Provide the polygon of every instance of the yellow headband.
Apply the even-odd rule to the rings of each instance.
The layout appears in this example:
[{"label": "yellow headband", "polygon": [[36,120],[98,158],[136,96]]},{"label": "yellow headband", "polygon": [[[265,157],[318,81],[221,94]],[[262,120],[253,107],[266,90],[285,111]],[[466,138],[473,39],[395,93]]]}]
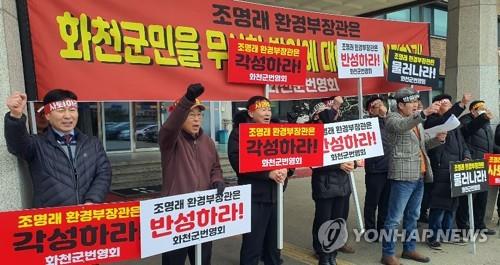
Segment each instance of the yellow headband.
[{"label": "yellow headband", "polygon": [[472,110],[474,111],[480,108],[485,106],[485,103],[484,102],[480,102],[478,103],[477,103],[473,106]]}]

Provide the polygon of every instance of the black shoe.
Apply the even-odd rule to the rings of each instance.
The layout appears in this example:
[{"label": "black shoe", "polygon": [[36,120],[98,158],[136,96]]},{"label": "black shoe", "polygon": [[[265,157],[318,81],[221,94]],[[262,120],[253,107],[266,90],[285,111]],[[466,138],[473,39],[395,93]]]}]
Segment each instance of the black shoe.
[{"label": "black shoe", "polygon": [[485,235],[495,235],[496,233],[496,231],[492,229],[486,228],[487,227],[480,229],[476,229],[476,232],[481,233]]},{"label": "black shoe", "polygon": [[330,265],[337,265],[336,260],[336,254],[330,253],[329,258]]},{"label": "black shoe", "polygon": [[442,248],[440,242],[436,241],[427,241],[427,245],[432,249],[437,250],[442,250]]},{"label": "black shoe", "polygon": [[336,261],[335,263],[331,263],[331,257],[332,259],[331,253],[321,253],[320,255],[319,253],[319,258],[318,265],[336,265]]}]

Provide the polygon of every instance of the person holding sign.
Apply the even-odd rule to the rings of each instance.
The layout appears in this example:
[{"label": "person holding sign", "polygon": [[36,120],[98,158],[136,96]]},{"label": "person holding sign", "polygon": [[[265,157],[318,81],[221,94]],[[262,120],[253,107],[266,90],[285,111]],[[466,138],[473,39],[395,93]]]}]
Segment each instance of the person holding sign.
[{"label": "person holding sign", "polygon": [[[318,265],[335,265],[337,254],[341,247],[346,247],[341,245],[336,249],[331,249],[323,244],[326,241],[319,239],[327,236],[320,233],[320,228],[324,223],[341,218],[347,220],[349,209],[349,200],[351,193],[351,187],[348,174],[356,168],[356,161],[352,161],[343,163],[324,167],[314,168],[311,176],[312,195],[315,205],[315,213],[312,230],[313,244],[313,248],[318,256],[319,261]],[[344,99],[338,96],[319,103],[314,107],[319,122],[326,124],[336,122],[340,116],[339,109]],[[352,247],[347,246],[348,249]]]},{"label": "person holding sign", "polygon": [[[223,194],[225,187],[218,154],[214,142],[208,135],[204,134],[201,127],[205,108],[197,98],[204,93],[204,87],[200,84],[191,84],[187,89],[186,94],[171,107],[171,113],[167,120],[162,126],[159,133],[159,143],[161,155],[162,171],[163,178],[162,195],[169,196],[193,192],[203,190],[216,189],[218,197]],[[195,245],[162,254],[162,265],[184,265],[187,255],[191,264],[195,265]],[[202,265],[211,265],[211,256],[212,242],[202,243]]]},{"label": "person holding sign", "polygon": [[17,92],[7,98],[7,106],[10,111],[4,116],[5,135],[8,151],[14,155],[27,161],[30,169],[33,185],[34,208],[97,203],[103,202],[111,184],[111,168],[110,163],[102,145],[96,137],[89,137],[76,128],[78,117],[78,109],[77,96],[71,91],[59,89],[48,91],[43,100],[44,106],[39,110],[44,112],[45,118],[49,121],[49,126],[43,134],[37,135],[29,135],[26,128],[26,117],[23,113],[27,102],[26,94]]},{"label": "person holding sign", "polygon": [[[431,236],[427,239],[427,243],[430,248],[440,250],[441,248],[441,242],[456,243],[462,244],[464,242],[454,242],[451,234],[455,213],[458,206],[458,198],[451,198],[450,167],[450,162],[467,160],[471,159],[471,155],[462,134],[460,129],[456,128],[448,132],[445,143],[428,151],[434,179],[430,193],[429,206],[429,227],[433,232]],[[433,114],[428,117],[424,124],[424,128],[427,129],[444,123],[452,115],[459,117],[465,109],[466,105],[471,101],[471,95],[467,93],[463,95],[462,100],[452,105],[451,101],[452,97],[446,94],[442,94],[434,97],[432,102],[440,102],[440,107],[438,113]]]},{"label": "person holding sign", "polygon": [[397,104],[397,112],[391,112],[386,119],[386,130],[391,148],[389,155],[389,166],[388,177],[390,181],[390,193],[387,216],[384,226],[386,236],[383,236],[382,253],[382,264],[400,264],[395,255],[395,238],[401,219],[403,219],[403,228],[406,232],[407,239],[403,244],[402,258],[414,260],[418,262],[430,262],[429,258],[422,255],[416,251],[416,244],[415,237],[408,237],[413,233],[417,233],[417,219],[419,218],[424,182],[433,182],[433,176],[427,151],[443,143],[446,137],[446,133],[440,133],[433,139],[424,134],[422,123],[431,115],[438,112],[441,102],[436,102],[422,111],[417,111],[419,95],[413,88],[402,88],[394,94]]},{"label": "person holding sign", "polygon": [[242,112],[238,113],[238,122],[234,123],[233,129],[230,134],[228,144],[228,158],[233,169],[237,174],[239,185],[251,184],[252,188],[251,217],[251,232],[244,234],[240,254],[240,265],[258,265],[261,255],[265,265],[280,265],[280,251],[277,247],[277,194],[276,183],[284,183],[287,177],[289,172],[286,168],[267,171],[244,173],[239,173],[239,123],[244,122],[249,122],[265,124],[271,123],[271,106],[270,102],[267,98],[260,96],[254,96],[247,101],[247,113]]},{"label": "person holding sign", "polygon": [[367,233],[378,231],[378,236],[382,232],[387,212],[387,208],[390,190],[390,184],[387,178],[388,170],[388,154],[390,149],[385,128],[385,120],[387,113],[387,109],[381,97],[373,96],[367,100],[365,108],[368,112],[370,117],[378,118],[383,145],[384,155],[367,159],[365,161],[365,179],[366,193],[364,209],[364,220]]},{"label": "person holding sign", "polygon": [[[487,108],[485,102],[481,100],[477,100],[472,102],[469,106],[470,113],[467,114],[460,118],[462,132],[471,153],[471,159],[483,159],[485,153],[493,153],[494,143],[494,136],[490,124],[490,122],[493,118],[492,112]],[[487,228],[484,220],[488,195],[487,189],[486,191],[473,194],[474,219],[474,223],[476,231],[483,233],[487,235],[492,235],[496,234],[495,230]],[[459,198],[459,207],[457,211],[456,221],[458,229],[469,229],[469,224],[468,219],[469,213],[467,196],[463,196]]]}]

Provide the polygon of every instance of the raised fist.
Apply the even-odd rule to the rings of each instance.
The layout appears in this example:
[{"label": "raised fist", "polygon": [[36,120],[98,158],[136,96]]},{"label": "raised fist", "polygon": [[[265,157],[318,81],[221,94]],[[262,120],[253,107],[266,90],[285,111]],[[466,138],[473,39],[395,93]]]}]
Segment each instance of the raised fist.
[{"label": "raised fist", "polygon": [[15,92],[12,95],[7,98],[7,100],[6,104],[10,111],[10,116],[11,116],[15,118],[21,118],[27,102],[27,97],[25,93]]},{"label": "raised fist", "polygon": [[472,100],[472,94],[470,93],[464,93],[464,94],[461,100],[461,103],[465,105],[464,106],[471,102]]},{"label": "raised fist", "polygon": [[204,91],[204,87],[199,83],[195,83],[197,84],[192,84],[188,86],[187,90],[185,95],[187,99],[191,100],[189,101],[195,101]]}]

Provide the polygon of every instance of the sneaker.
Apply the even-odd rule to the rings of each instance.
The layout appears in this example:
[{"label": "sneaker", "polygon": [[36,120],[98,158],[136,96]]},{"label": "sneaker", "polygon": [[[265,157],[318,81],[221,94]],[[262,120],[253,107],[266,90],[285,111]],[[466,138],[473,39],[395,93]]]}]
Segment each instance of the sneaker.
[{"label": "sneaker", "polygon": [[437,241],[427,241],[427,245],[432,249],[437,250],[442,250],[441,244]]},{"label": "sneaker", "polygon": [[460,239],[453,239],[449,240],[445,239],[442,240],[442,243],[463,246],[467,245],[467,242],[462,238],[458,238]]},{"label": "sneaker", "polygon": [[487,227],[480,229],[476,229],[476,232],[483,233],[485,235],[495,235],[496,233],[496,231],[492,229],[486,228]]}]

